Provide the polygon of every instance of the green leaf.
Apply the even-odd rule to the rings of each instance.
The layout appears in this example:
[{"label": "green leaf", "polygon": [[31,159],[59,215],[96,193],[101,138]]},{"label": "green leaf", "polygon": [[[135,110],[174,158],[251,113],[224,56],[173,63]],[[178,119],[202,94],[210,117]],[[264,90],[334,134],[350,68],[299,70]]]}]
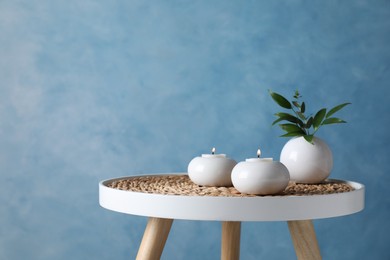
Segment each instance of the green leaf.
[{"label": "green leaf", "polygon": [[284,131],[289,132],[300,132],[305,133],[300,127],[294,124],[281,124],[279,125]]},{"label": "green leaf", "polygon": [[282,118],[279,118],[275,120],[272,124],[272,126],[281,121],[286,120]]},{"label": "green leaf", "polygon": [[300,131],[301,132],[290,132],[280,136],[281,137],[291,137],[304,136],[305,134]]},{"label": "green leaf", "polygon": [[292,107],[291,103],[285,98],[281,95],[277,93],[273,92],[270,90],[269,89],[269,93],[275,102],[280,106],[287,109],[291,109]]},{"label": "green leaf", "polygon": [[343,120],[338,118],[329,118],[325,119],[322,123],[322,125],[331,124],[341,123],[345,123],[347,122]]},{"label": "green leaf", "polygon": [[306,120],[306,118],[303,113],[299,112],[296,112],[297,116],[298,115],[300,119],[305,120]]},{"label": "green leaf", "polygon": [[303,127],[304,124],[303,121],[296,117],[292,115],[287,113],[284,113],[280,112],[282,113],[277,113],[274,115],[279,117],[279,119],[275,120],[272,125],[276,124],[276,123],[281,121],[284,120],[294,123],[298,124]]},{"label": "green leaf", "polygon": [[324,118],[326,113],[326,109],[324,108],[320,110],[319,110],[314,117],[313,122],[313,127],[315,131],[318,129],[322,122]]},{"label": "green leaf", "polygon": [[292,101],[293,105],[298,108],[300,108],[301,107],[299,103],[296,101]]},{"label": "green leaf", "polygon": [[314,137],[314,136],[315,135],[305,135],[303,136],[305,140],[312,144],[314,143],[312,142]]},{"label": "green leaf", "polygon": [[312,126],[313,122],[313,117],[310,117],[306,123],[305,126],[306,129],[308,129]]},{"label": "green leaf", "polygon": [[293,97],[296,99],[300,98],[301,97],[299,92],[300,91],[296,90]]},{"label": "green leaf", "polygon": [[326,118],[328,118],[335,113],[340,110],[347,105],[352,104],[350,103],[345,103],[341,104],[337,106],[336,106],[330,110],[329,111],[326,115]]},{"label": "green leaf", "polygon": [[304,113],[305,111],[305,104],[306,103],[302,102],[300,110],[301,113]]}]

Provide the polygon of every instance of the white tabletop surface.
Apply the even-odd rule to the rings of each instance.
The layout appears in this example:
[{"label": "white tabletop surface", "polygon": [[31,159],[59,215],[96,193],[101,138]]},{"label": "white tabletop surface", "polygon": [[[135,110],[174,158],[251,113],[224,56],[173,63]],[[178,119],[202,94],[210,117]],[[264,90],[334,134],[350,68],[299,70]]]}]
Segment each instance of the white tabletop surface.
[{"label": "white tabletop surface", "polygon": [[[175,219],[198,220],[239,221],[279,221],[296,220],[317,219],[342,216],[352,214],[363,210],[364,206],[365,186],[359,183],[349,181],[331,180],[348,183],[355,189],[349,192],[321,195],[293,196],[238,197],[191,196],[175,195],[169,195],[153,194],[120,190],[107,187],[108,184],[116,180],[132,178],[137,176],[124,177],[106,180],[99,183],[99,202],[101,206],[107,209],[123,213],[143,216]],[[187,173],[169,173],[168,175],[178,174],[182,175]]]}]

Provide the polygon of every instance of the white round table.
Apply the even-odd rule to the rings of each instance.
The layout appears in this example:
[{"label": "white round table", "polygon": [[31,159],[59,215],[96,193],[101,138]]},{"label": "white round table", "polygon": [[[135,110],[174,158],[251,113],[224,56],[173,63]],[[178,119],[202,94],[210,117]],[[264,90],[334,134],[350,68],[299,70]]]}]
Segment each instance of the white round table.
[{"label": "white round table", "polygon": [[[318,219],[348,215],[361,211],[364,207],[365,185],[350,181],[328,180],[332,182],[344,182],[353,187],[354,191],[321,195],[295,196],[232,197],[166,195],[122,190],[111,188],[107,186],[114,181],[133,178],[138,176],[131,176],[106,180],[99,183],[99,202],[101,206],[107,209],[123,213],[150,217],[136,259],[159,259],[161,255],[172,224],[174,219],[222,221],[222,238],[221,259],[239,259],[241,221],[287,221],[298,259],[321,259],[320,253],[312,221],[314,219]],[[166,175],[182,175],[187,173],[171,173]]]}]

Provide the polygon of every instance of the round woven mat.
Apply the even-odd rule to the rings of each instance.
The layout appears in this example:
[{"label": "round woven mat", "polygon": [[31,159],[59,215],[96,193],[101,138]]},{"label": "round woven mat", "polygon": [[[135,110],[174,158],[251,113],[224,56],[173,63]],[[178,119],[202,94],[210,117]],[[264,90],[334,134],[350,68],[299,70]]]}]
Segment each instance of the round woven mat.
[{"label": "round woven mat", "polygon": [[[233,187],[212,187],[200,186],[192,182],[187,175],[160,175],[156,176],[140,176],[117,180],[110,183],[107,186],[112,188],[129,191],[157,194],[172,195],[199,196],[216,196],[239,197],[254,197],[258,195],[242,194]],[[281,193],[275,195],[280,196],[288,196],[293,195],[297,196],[310,195],[317,195],[339,193],[352,191],[353,189],[350,185],[340,182],[325,182],[318,184],[300,184],[290,183],[286,189]]]}]

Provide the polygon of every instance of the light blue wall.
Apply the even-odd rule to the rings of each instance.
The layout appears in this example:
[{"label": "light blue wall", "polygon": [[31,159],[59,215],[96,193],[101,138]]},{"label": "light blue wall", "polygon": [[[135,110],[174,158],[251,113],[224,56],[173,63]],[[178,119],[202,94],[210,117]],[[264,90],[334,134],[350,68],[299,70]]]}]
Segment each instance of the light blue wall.
[{"label": "light blue wall", "polygon": [[[365,211],[355,215],[315,221],[319,241],[324,259],[389,259],[390,203],[388,193],[390,181],[389,153],[390,41],[390,1],[229,1],[75,1],[5,1],[0,3],[0,259],[133,259],[147,219],[108,211],[99,207],[97,185],[100,180],[124,175],[185,171],[189,160],[214,146],[239,161],[252,156],[261,145],[264,156],[277,158],[286,140],[278,137],[282,132],[276,127],[270,128],[274,113],[280,111],[267,94],[269,88],[289,96],[298,87],[312,111],[348,101],[353,103],[338,114],[349,123],[321,129],[319,135],[329,143],[336,158],[332,178],[348,179],[364,183],[367,189]],[[178,221],[174,224],[162,259],[218,259],[220,240],[220,224],[215,222]],[[243,223],[241,253],[242,259],[293,259],[294,254],[286,223],[276,223]]]}]

